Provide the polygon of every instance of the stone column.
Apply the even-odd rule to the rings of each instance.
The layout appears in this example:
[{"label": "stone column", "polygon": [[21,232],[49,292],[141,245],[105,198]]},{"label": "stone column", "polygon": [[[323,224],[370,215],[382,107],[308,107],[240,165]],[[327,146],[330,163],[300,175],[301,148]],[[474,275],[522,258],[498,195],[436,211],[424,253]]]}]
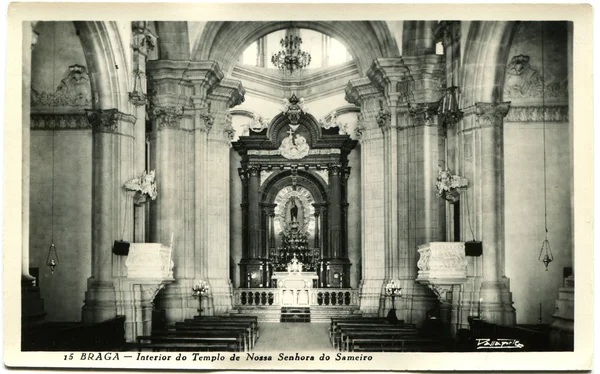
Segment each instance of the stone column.
[{"label": "stone column", "polygon": [[[156,42],[156,36],[148,29],[146,21],[134,21],[132,24],[132,42],[131,46],[133,51],[133,82],[130,86],[129,96],[129,100],[135,107],[135,114],[137,118],[135,126],[135,141],[134,176],[139,176],[151,166],[146,164],[146,106],[148,102],[146,78],[146,64],[147,54],[154,49]],[[146,227],[145,223],[148,204],[134,207],[134,241],[139,243],[146,241]]]},{"label": "stone column", "polygon": [[151,206],[150,241],[169,245],[173,239],[174,282],[168,285],[158,296],[156,301],[157,307],[165,309],[167,323],[181,321],[197,314],[197,301],[192,295],[191,290],[196,278],[196,221],[195,206],[196,170],[196,138],[201,131],[196,130],[202,127],[198,120],[201,104],[194,100],[195,88],[193,84],[201,69],[198,65],[187,61],[156,60],[148,62],[149,91],[154,93],[152,105],[149,109],[152,123],[151,159],[152,169],[156,169],[158,196]]},{"label": "stone column", "polygon": [[[244,287],[259,287],[263,282],[260,270],[263,264],[264,257],[263,252],[262,233],[263,229],[262,222],[262,212],[260,200],[260,176],[261,170],[259,165],[251,165],[246,168],[244,172],[247,179],[245,195],[247,196],[247,208],[245,212],[246,232],[243,252],[244,255],[240,263],[240,284]],[[248,274],[255,274],[255,276],[248,281]]]},{"label": "stone column", "polygon": [[480,137],[479,157],[481,161],[480,170],[480,184],[473,187],[480,189],[481,196],[480,215],[481,235],[483,246],[483,276],[480,296],[482,300],[481,307],[483,318],[490,322],[505,325],[512,325],[516,323],[516,315],[513,307],[508,278],[505,277],[504,238],[504,156],[503,119],[508,112],[509,103],[476,103],[475,108],[476,124]]},{"label": "stone column", "polygon": [[211,111],[215,117],[214,125],[208,134],[208,157],[206,165],[210,178],[210,183],[205,193],[207,197],[207,227],[205,239],[210,263],[208,270],[208,280],[211,286],[211,294],[208,301],[213,313],[218,314],[230,311],[232,307],[232,292],[229,274],[230,242],[230,214],[229,210],[230,192],[230,180],[229,169],[231,140],[234,133],[231,123],[231,117],[229,109],[243,102],[245,91],[239,81],[223,78],[207,97],[211,103]]},{"label": "stone column", "polygon": [[342,233],[341,226],[341,180],[342,166],[335,164],[328,167],[329,181],[329,224],[329,233],[329,259],[341,259],[341,246],[342,242],[341,237]]},{"label": "stone column", "polygon": [[[431,120],[436,110],[431,110],[425,122],[426,104],[420,103],[436,102],[439,98],[438,88],[443,67],[440,55],[400,58],[385,58],[375,60],[367,74],[371,81],[385,96],[385,102],[381,99],[376,120],[384,135],[384,158],[385,170],[384,188],[386,264],[386,282],[398,279],[403,290],[403,297],[396,301],[396,311],[399,318],[418,325],[424,322],[428,310],[434,307],[437,303],[433,293],[422,285],[415,283],[417,266],[417,247],[432,240],[438,233],[438,211],[439,205],[434,195],[434,187],[435,175],[432,170],[437,171],[437,128],[431,125],[428,130],[426,124],[435,124]],[[409,114],[409,109],[419,118],[424,119],[414,122]],[[391,301],[389,297],[384,310],[391,308]]]},{"label": "stone column", "polygon": [[403,37],[402,56],[408,56],[421,55],[434,54],[435,52],[434,33],[433,32],[437,21],[404,21],[403,26]]},{"label": "stone column", "polygon": [[21,220],[22,224],[22,268],[21,281],[24,288],[33,286],[34,278],[29,273],[29,219],[30,209],[29,205],[30,193],[30,125],[31,114],[30,111],[31,89],[31,55],[37,41],[38,34],[34,30],[35,26],[38,22],[23,22],[23,29],[23,61],[22,66],[23,70],[22,113],[22,210]]},{"label": "stone column", "polygon": [[346,88],[346,101],[361,107],[356,130],[356,135],[360,142],[361,152],[361,190],[363,194],[361,201],[363,216],[361,223],[361,242],[362,278],[360,282],[360,310],[364,315],[373,316],[380,314],[380,307],[383,301],[382,294],[385,271],[385,257],[384,208],[385,204],[383,196],[384,166],[382,161],[384,157],[383,142],[383,133],[378,127],[375,119],[379,108],[378,104],[382,96],[378,89],[372,84],[367,77],[350,80]]},{"label": "stone column", "polygon": [[93,147],[92,202],[92,271],[92,275],[88,280],[88,286],[82,311],[83,323],[93,323],[112,318],[116,315],[115,288],[113,282],[113,266],[119,266],[120,262],[113,263],[112,247],[115,240],[123,239],[131,242],[133,231],[133,203],[130,193],[125,191],[123,184],[133,176],[134,125],[136,120],[134,116],[122,113],[115,109],[104,110],[88,110],[87,115],[93,131]]},{"label": "stone column", "polygon": [[[29,242],[30,224],[29,220],[30,210],[30,128],[31,68],[31,55],[37,41],[37,34],[34,29],[37,22],[23,22],[23,36],[22,87],[22,183],[22,202],[21,229],[22,237],[21,258],[22,262],[21,283],[21,317],[24,325],[31,320],[43,317],[44,313],[44,307],[39,288],[34,282],[34,278],[29,273]],[[31,48],[27,47],[29,44]]]}]

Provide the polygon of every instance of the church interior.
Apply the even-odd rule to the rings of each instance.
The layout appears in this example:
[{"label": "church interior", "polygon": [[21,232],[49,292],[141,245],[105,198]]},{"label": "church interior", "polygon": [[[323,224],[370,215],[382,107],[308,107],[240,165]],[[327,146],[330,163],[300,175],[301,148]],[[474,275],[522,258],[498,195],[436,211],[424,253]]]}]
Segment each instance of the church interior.
[{"label": "church interior", "polygon": [[527,351],[573,351],[574,295],[572,76],[573,24],[565,21],[271,21],[260,22],[108,21],[26,21],[23,54],[23,243],[21,280],[22,350],[263,351],[285,343],[289,349],[303,350],[302,339],[281,339],[291,331],[323,336],[321,350],[398,352],[487,350],[493,344],[477,338],[517,338]]}]

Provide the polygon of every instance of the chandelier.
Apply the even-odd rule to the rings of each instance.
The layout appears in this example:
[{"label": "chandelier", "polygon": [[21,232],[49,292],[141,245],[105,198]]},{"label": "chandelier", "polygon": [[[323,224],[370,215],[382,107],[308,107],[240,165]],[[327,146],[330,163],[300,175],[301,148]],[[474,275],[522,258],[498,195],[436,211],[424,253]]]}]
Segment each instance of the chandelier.
[{"label": "chandelier", "polygon": [[273,65],[284,72],[289,72],[291,75],[294,71],[298,71],[308,66],[311,61],[311,55],[307,52],[301,51],[302,38],[297,35],[293,35],[292,33],[288,33],[285,37],[281,39],[280,44],[282,49],[273,55],[271,59]]}]

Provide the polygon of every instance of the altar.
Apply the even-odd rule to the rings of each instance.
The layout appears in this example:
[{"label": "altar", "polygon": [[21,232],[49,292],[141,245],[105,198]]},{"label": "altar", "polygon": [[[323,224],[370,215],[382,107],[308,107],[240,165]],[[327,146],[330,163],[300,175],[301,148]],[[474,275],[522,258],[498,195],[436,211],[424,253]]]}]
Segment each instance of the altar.
[{"label": "altar", "polygon": [[310,301],[309,292],[313,287],[318,278],[317,274],[304,272],[274,272],[272,277],[273,283],[277,287],[282,306],[310,306]]}]

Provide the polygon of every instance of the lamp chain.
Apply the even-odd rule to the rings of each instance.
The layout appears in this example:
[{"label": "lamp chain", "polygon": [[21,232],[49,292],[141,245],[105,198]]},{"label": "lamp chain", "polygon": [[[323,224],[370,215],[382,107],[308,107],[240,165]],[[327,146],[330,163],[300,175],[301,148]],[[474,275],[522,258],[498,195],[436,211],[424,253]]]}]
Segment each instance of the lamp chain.
[{"label": "lamp chain", "polygon": [[542,85],[542,111],[543,133],[543,163],[544,173],[543,171],[544,179],[544,213],[545,235],[545,240],[547,240],[548,235],[547,212],[547,188],[546,165],[546,128],[545,113],[546,109],[545,104],[545,73],[544,56],[545,58],[544,49],[544,26],[545,25],[541,24],[541,49]]}]

